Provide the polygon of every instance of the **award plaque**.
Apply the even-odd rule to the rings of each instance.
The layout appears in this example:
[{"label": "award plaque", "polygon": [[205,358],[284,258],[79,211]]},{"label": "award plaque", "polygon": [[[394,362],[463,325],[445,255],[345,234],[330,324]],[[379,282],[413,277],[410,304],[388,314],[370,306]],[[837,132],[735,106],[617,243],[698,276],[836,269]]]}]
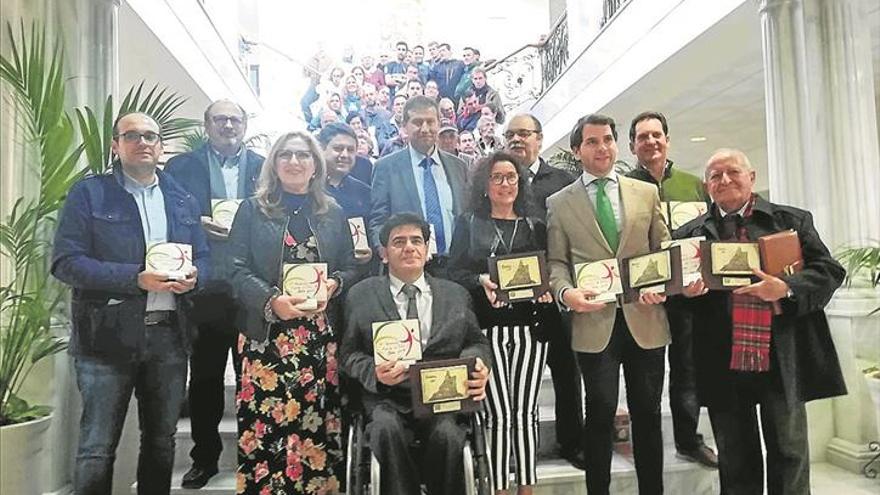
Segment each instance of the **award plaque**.
[{"label": "award plaque", "polygon": [[700,246],[700,242],[705,240],[705,236],[700,236],[685,239],[666,241],[661,242],[661,248],[666,249],[675,246],[679,246],[680,248],[682,275],[682,285],[686,286],[702,278],[701,267],[702,254]]},{"label": "award plaque", "polygon": [[185,279],[193,267],[192,262],[192,245],[166,242],[153,244],[148,247],[145,258],[145,265],[147,269],[159,272],[163,272],[169,280],[180,280]]},{"label": "award plaque", "polygon": [[681,247],[675,246],[670,248],[624,259],[622,263],[621,275],[624,282],[624,302],[631,303],[639,300],[640,295],[644,293],[661,293],[668,296],[680,294],[682,288]]},{"label": "award plaque", "polygon": [[283,273],[282,288],[285,295],[305,298],[304,302],[300,303],[296,307],[303,310],[316,310],[320,302],[327,300],[327,263],[308,263],[296,264],[284,263],[282,269]]},{"label": "award plaque", "polygon": [[407,320],[396,320],[372,323],[374,359],[376,365],[391,361],[396,361],[408,366],[422,359],[422,350],[419,319],[409,319]]},{"label": "award plaque", "polygon": [[604,260],[575,264],[574,271],[576,287],[582,289],[587,289],[600,293],[591,300],[594,302],[614,302],[617,295],[623,292],[620,274],[619,263],[616,257]]},{"label": "award plaque", "polygon": [[353,218],[349,218],[348,221],[354,249],[356,252],[369,250],[369,246],[365,224],[363,217],[355,217]]},{"label": "award plaque", "polygon": [[499,286],[496,292],[498,300],[506,303],[527,300],[533,300],[550,290],[548,270],[544,251],[534,251],[536,252],[519,253],[488,257],[488,266],[490,279]]},{"label": "award plaque", "polygon": [[702,277],[707,287],[714,290],[730,290],[749,285],[757,278],[753,276],[752,268],[761,268],[758,242],[725,242],[701,241],[701,251],[703,259],[702,270]]},{"label": "award plaque", "polygon": [[669,226],[671,231],[679,228],[685,224],[699,217],[708,211],[708,204],[702,201],[681,202],[673,201],[668,203],[669,211]]},{"label": "award plaque", "polygon": [[243,200],[239,199],[211,199],[212,213],[212,217],[214,222],[222,226],[228,230],[230,229],[236,214]]},{"label": "award plaque", "polygon": [[481,404],[473,400],[467,393],[467,382],[471,373],[475,370],[476,358],[470,357],[435,361],[419,362],[409,366],[409,377],[411,386],[413,413],[416,418],[424,418],[432,415],[453,412],[472,412],[480,409]]}]

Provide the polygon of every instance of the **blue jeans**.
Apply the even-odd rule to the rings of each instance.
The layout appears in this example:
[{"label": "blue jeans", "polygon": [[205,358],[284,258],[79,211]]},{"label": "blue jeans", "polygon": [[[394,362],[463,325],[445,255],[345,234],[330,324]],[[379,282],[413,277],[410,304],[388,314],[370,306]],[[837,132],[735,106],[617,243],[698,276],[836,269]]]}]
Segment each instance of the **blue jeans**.
[{"label": "blue jeans", "polygon": [[129,362],[120,362],[98,357],[76,356],[75,367],[83,405],[75,473],[75,491],[77,495],[107,494],[112,493],[113,463],[133,389],[138,401],[139,425],[141,433],[137,473],[138,494],[169,494],[173,463],[176,426],[184,396],[187,366],[186,355],[180,343],[179,331],[165,326],[147,326],[145,349],[139,359]]}]

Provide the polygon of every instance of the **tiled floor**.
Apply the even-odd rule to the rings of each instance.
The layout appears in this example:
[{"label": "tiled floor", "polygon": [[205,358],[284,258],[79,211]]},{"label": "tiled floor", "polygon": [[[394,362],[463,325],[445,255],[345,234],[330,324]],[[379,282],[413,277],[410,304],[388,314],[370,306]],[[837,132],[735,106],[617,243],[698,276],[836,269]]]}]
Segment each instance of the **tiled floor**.
[{"label": "tiled floor", "polygon": [[861,475],[847,471],[827,463],[816,463],[811,465],[811,486],[813,495],[880,495],[880,478],[872,480]]}]

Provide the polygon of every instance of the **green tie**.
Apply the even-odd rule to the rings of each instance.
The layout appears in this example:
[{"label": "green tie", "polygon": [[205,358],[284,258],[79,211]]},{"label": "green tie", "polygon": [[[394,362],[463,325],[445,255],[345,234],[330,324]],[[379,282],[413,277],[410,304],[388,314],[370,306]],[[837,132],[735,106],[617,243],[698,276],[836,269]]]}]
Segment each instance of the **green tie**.
[{"label": "green tie", "polygon": [[594,181],[597,187],[596,202],[596,207],[597,219],[599,226],[612,250],[616,253],[618,248],[619,241],[617,227],[613,210],[611,203],[605,191],[605,186],[610,179],[606,178],[601,178]]}]

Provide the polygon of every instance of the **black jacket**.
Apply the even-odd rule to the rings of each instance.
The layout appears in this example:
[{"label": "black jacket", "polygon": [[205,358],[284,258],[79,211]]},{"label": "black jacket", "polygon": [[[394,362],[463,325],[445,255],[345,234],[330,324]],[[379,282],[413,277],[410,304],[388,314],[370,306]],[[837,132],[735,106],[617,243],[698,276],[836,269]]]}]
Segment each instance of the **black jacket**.
[{"label": "black jacket", "polygon": [[[772,318],[771,370],[787,402],[791,404],[846,394],[846,388],[823,309],[844,279],[845,271],[833,258],[819,237],[809,212],[788,206],[771,204],[758,196],[751,217],[744,223],[750,239],[793,228],[798,233],[804,258],[804,267],[801,272],[783,277],[793,293],[793,298],[781,299],[783,313]],[[729,370],[732,327],[729,291],[711,291],[706,295],[690,299],[678,298],[674,301],[693,314],[694,358],[695,362],[698,394],[701,404],[716,407],[727,407],[735,396],[735,373]],[[684,225],[673,234],[676,239],[705,235],[708,240],[718,240],[717,206],[713,204],[708,213]]]},{"label": "black jacket", "polygon": [[[529,325],[533,336],[544,343],[550,339],[549,331],[559,330],[544,323],[557,312],[555,305],[524,301],[500,308],[494,308],[489,304],[482,286],[479,281],[479,275],[488,271],[488,260],[492,254],[501,255],[506,254],[499,248],[494,226],[490,219],[469,213],[459,217],[456,224],[450,249],[450,257],[448,270],[449,278],[466,288],[474,301],[475,312],[482,328],[490,328],[494,326]],[[546,250],[546,227],[542,221],[536,218],[529,218],[520,222],[520,228],[524,232],[528,232],[528,243],[513,249],[512,253]]]},{"label": "black jacket", "polygon": [[544,160],[540,158],[540,164],[537,173],[533,179],[531,185],[534,202],[535,211],[542,220],[546,220],[546,202],[547,198],[573,182],[576,178],[571,176],[568,172],[550,165]]},{"label": "black jacket", "polygon": [[[288,217],[269,218],[259,208],[255,199],[251,198],[242,203],[234,220],[229,238],[232,267],[232,283],[241,308],[238,315],[237,323],[242,332],[249,338],[260,341],[266,340],[269,328],[264,313],[265,306],[273,292],[273,287],[280,287],[282,260],[283,235],[287,227]],[[309,225],[316,237],[320,262],[327,263],[329,275],[342,280],[342,286],[333,297],[327,310],[331,318],[331,324],[336,324],[332,317],[341,298],[337,296],[356,281],[357,273],[353,252],[353,247],[348,223],[340,207],[332,202],[328,211],[322,215],[308,214]]]}]

